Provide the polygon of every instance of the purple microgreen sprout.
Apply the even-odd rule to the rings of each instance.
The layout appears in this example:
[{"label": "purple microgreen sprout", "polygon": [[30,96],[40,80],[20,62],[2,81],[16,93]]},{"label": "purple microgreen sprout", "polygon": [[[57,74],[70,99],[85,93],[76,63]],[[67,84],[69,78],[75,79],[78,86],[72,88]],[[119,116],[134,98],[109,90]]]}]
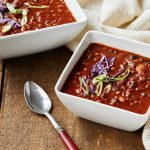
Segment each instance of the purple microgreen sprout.
[{"label": "purple microgreen sprout", "polygon": [[6,19],[8,23],[12,25],[12,27],[16,28],[20,28],[21,26],[19,23],[9,18],[7,19]]},{"label": "purple microgreen sprout", "polygon": [[[114,66],[114,63],[116,58],[114,57],[107,59],[108,58],[104,55],[103,54],[101,60],[97,62],[97,63],[92,66],[91,73],[91,77],[95,77],[92,80],[92,85],[95,85],[91,87],[91,83],[89,87],[88,84],[87,84],[89,80],[85,77],[79,78],[80,82],[80,86],[81,88],[84,92],[84,94],[89,95],[89,93],[93,93],[94,89],[94,86],[96,86],[96,89],[94,93],[96,93],[98,97],[99,96],[102,94],[102,91],[106,94],[110,92],[112,87],[112,86],[111,82],[118,81],[122,80],[129,76],[130,72],[130,63],[128,63],[128,67],[129,66],[125,71],[124,67],[119,70],[119,72],[112,76],[109,76],[108,73],[112,66]],[[105,87],[103,90],[104,83],[108,83]]]},{"label": "purple microgreen sprout", "polygon": [[0,22],[1,23],[6,23],[3,28],[2,31],[2,33],[5,33],[11,30],[12,27],[16,28],[20,28],[21,27],[20,24],[13,20],[9,18],[5,19],[1,19]]},{"label": "purple microgreen sprout", "polygon": [[103,54],[101,60],[94,65],[93,66],[91,70],[91,75],[94,76],[98,76],[104,74],[106,74],[107,75],[110,68],[114,65],[115,57],[114,57],[110,59],[106,59],[108,58],[104,55]]}]

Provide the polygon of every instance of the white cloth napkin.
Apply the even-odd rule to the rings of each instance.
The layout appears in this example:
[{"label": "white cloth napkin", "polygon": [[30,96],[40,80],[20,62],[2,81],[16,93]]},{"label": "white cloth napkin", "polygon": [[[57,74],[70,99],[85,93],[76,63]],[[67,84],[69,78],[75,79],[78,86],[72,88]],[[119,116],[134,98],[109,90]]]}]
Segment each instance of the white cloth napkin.
[{"label": "white cloth napkin", "polygon": [[[69,43],[68,42],[67,47],[74,51],[85,33],[90,30],[97,30],[99,31],[126,37],[132,39],[140,41],[147,43],[150,43],[150,0],[77,0],[88,18],[88,24],[82,33],[75,39]],[[146,150],[150,150],[150,118],[149,120],[144,127],[143,136],[142,134],[143,143],[145,147]]]}]

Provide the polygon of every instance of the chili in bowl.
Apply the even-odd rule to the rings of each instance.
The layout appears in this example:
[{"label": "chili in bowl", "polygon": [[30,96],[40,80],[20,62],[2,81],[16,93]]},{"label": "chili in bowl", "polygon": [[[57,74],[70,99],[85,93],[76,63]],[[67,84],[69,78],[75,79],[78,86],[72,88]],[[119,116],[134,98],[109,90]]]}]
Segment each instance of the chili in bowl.
[{"label": "chili in bowl", "polygon": [[143,126],[149,117],[150,113],[150,49],[150,45],[142,43],[111,35],[92,31],[87,34],[86,35],[73,55],[59,79],[56,85],[55,89],[56,93],[62,102],[69,110],[77,115],[77,116],[96,122],[113,127],[129,131],[134,131],[138,129]]},{"label": "chili in bowl", "polygon": [[76,1],[77,0],[40,0],[36,1],[32,0],[3,0],[0,4],[0,48],[1,46],[0,57],[3,58],[8,58],[38,52],[55,48],[63,45],[74,39],[81,31],[85,27],[87,19],[84,13]]}]

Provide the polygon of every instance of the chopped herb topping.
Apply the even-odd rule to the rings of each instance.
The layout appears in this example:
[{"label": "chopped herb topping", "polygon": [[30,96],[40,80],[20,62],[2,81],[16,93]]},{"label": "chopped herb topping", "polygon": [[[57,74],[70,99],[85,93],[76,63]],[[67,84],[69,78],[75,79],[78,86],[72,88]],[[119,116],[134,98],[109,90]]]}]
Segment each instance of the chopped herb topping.
[{"label": "chopped herb topping", "polygon": [[123,73],[121,73],[125,75],[121,76],[114,78],[116,77],[110,78],[110,81],[117,81],[125,79],[127,76],[128,78],[128,76],[130,72],[130,68],[129,68]]},{"label": "chopped herb topping", "polygon": [[2,30],[3,33],[5,33],[9,31],[12,27],[12,25],[10,24],[5,24]]},{"label": "chopped herb topping", "polygon": [[11,28],[19,28],[21,27],[20,23],[12,19],[4,17],[4,15],[9,9],[10,13],[15,14],[21,13],[23,11],[20,9],[15,9],[12,4],[9,3],[3,4],[0,2],[0,23],[4,24],[2,31],[2,33],[5,33],[11,30]]},{"label": "chopped herb topping", "polygon": [[5,18],[5,19],[0,18],[0,23],[6,23],[3,28],[2,31],[4,33],[9,32],[7,31],[11,30],[12,27],[16,28],[20,28],[21,26],[19,23],[9,18]]},{"label": "chopped herb topping", "polygon": [[112,87],[112,84],[110,83],[108,84],[107,84],[103,90],[103,94],[106,94],[110,92]]},{"label": "chopped herb topping", "polygon": [[[97,96],[100,96],[102,93],[103,92],[107,94],[111,89],[111,82],[119,81],[124,79],[128,77],[130,72],[130,65],[126,70],[120,69],[118,72],[118,73],[112,76],[109,76],[109,71],[114,64],[115,60],[115,57],[114,57],[110,59],[106,59],[108,58],[104,55],[103,54],[101,60],[94,65],[92,67],[91,72],[92,76],[90,77],[94,79],[92,79],[92,83],[95,87],[96,85],[95,94],[96,92]],[[83,90],[86,95],[89,95],[90,91],[94,91],[93,90],[93,86],[92,86],[92,90],[90,90],[91,86],[91,84],[89,87],[88,84],[86,82],[86,77],[82,78],[79,78],[80,82],[80,86],[82,90]],[[105,87],[103,90],[104,83],[105,84],[108,83]]]},{"label": "chopped herb topping", "polygon": [[103,54],[101,60],[94,65],[93,66],[91,70],[91,74],[92,76],[96,76],[100,75],[105,74],[107,75],[110,68],[114,65],[115,57],[114,57],[110,59],[106,59],[108,58],[104,55]]},{"label": "chopped herb topping", "polygon": [[85,80],[85,77],[80,77],[79,79],[80,83],[80,87],[84,92],[86,95],[89,95],[89,87]]},{"label": "chopped herb topping", "polygon": [[[4,24],[2,31],[2,33],[5,33],[9,31],[13,28],[20,28],[24,26],[24,24],[25,26],[28,20],[27,19],[27,15],[28,11],[25,9],[17,9],[10,3],[2,4],[4,3],[0,2],[0,23]],[[12,19],[4,17],[4,14],[9,11],[12,14],[22,14],[22,18],[20,22],[18,22]],[[44,5],[38,6],[34,6],[30,5],[27,3],[24,4],[26,5],[30,8],[40,8],[38,9],[44,8],[48,8],[49,6]]]},{"label": "chopped herb topping", "polygon": [[26,9],[23,9],[22,12],[23,18],[22,16],[21,22],[21,26],[24,26],[27,22],[28,21],[27,18],[27,13],[28,13]]},{"label": "chopped herb topping", "polygon": [[6,5],[9,11],[13,14],[19,14],[23,11],[20,9],[15,9],[12,4],[8,3],[6,3]]},{"label": "chopped herb topping", "polygon": [[44,5],[40,5],[34,6],[36,5],[31,5],[28,3],[26,3],[24,4],[30,8],[34,8],[38,9],[49,8],[49,6]]}]

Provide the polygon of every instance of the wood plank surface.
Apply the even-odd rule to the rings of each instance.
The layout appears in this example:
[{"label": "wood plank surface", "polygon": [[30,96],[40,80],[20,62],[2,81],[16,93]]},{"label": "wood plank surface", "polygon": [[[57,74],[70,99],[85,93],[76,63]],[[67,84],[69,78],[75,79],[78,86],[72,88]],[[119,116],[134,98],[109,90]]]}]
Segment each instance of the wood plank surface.
[{"label": "wood plank surface", "polygon": [[72,54],[67,48],[64,47],[54,50],[39,54],[6,60],[5,63],[5,70],[2,97],[0,117],[0,150],[65,150],[63,145],[57,134],[47,118],[43,116],[32,113],[27,106],[24,100],[23,93],[23,86],[26,81],[31,80],[42,86],[51,98],[53,106],[52,114],[60,124],[64,127],[74,140],[81,150],[143,150],[142,139],[141,140],[142,129],[135,132],[129,132],[123,131],[108,127],[76,117],[63,106],[55,94],[54,87],[57,80],[65,66]]},{"label": "wood plank surface", "polygon": [[3,60],[0,60],[0,106],[1,108],[2,95],[2,91],[3,89],[2,90],[3,83],[3,79],[4,71],[4,67]]}]

